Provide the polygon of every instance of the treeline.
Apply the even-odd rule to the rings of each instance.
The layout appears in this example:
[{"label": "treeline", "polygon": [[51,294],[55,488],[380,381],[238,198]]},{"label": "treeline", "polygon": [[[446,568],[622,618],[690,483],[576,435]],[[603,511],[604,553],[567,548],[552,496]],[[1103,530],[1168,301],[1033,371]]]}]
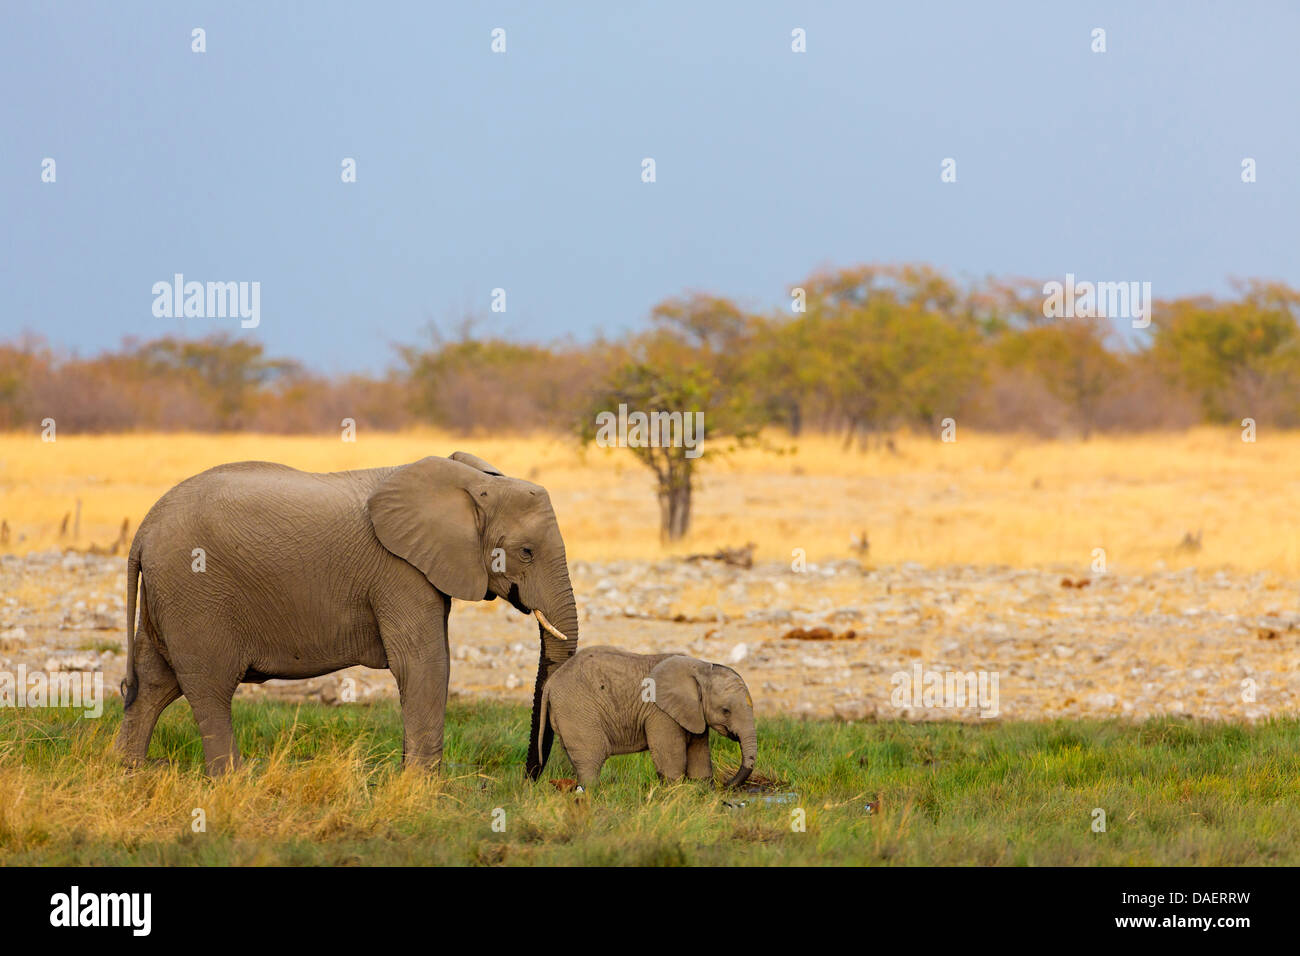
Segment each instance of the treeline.
[{"label": "treeline", "polygon": [[326,431],[353,417],[361,428],[392,429],[426,423],[466,432],[589,430],[592,408],[625,395],[659,406],[686,403],[711,415],[709,431],[741,434],[769,424],[837,433],[852,445],[899,426],[933,426],[949,416],[967,427],[1056,435],[1176,427],[1254,419],[1261,424],[1300,426],[1300,293],[1278,282],[1246,281],[1229,296],[1156,300],[1148,329],[1100,318],[1044,318],[1043,282],[991,280],[963,286],[926,266],[867,266],[815,274],[792,290],[791,306],[776,312],[752,312],[723,297],[692,293],[657,305],[645,329],[613,341],[536,343],[467,333],[400,348],[387,375],[325,378],[288,359],[269,357],[258,343],[237,335],[124,342],[121,348],[88,359],[62,355],[31,335],[0,346],[0,429],[38,428],[42,418],[55,418],[61,431],[190,430]]}]

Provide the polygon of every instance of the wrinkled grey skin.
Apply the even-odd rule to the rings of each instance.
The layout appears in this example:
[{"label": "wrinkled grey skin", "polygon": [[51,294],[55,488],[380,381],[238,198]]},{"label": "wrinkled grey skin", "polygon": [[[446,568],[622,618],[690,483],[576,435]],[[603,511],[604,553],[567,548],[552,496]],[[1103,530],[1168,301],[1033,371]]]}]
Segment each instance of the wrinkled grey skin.
[{"label": "wrinkled grey skin", "polygon": [[614,647],[600,646],[580,651],[555,671],[543,689],[540,719],[559,735],[583,786],[596,785],[602,765],[609,756],[649,750],[659,775],[666,779],[713,779],[708,733],[710,729],[741,743],[741,766],[726,786],[739,787],[749,776],[755,765],[757,746],[752,700],[743,679],[731,668],[680,655],[631,653]]},{"label": "wrinkled grey skin", "polygon": [[[144,760],[157,718],[179,695],[188,698],[202,735],[207,772],[217,775],[239,763],[231,720],[231,698],[240,682],[313,677],[354,665],[392,669],[399,689],[404,727],[403,753],[406,763],[436,766],[442,755],[449,672],[448,619],[450,600],[507,600],[524,613],[539,610],[567,641],[543,629],[527,770],[536,779],[552,742],[549,729],[539,735],[541,692],[550,674],[577,649],[578,621],[562,538],[545,489],[504,475],[475,456],[457,452],[451,459],[432,457],[402,466],[315,475],[264,461],[216,466],[175,486],[155,504],[137,530],[128,558],[128,661],[122,689],[126,711],[116,748],[128,764]],[[137,579],[141,612],[138,633],[135,629]],[[205,569],[199,572],[195,549],[202,549]]]}]

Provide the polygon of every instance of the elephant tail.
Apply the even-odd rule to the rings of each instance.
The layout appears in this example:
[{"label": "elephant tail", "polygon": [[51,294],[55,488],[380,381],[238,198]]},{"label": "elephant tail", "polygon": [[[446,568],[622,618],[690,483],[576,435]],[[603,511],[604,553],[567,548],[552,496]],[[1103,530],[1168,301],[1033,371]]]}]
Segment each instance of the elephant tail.
[{"label": "elephant tail", "polygon": [[544,767],[548,756],[544,743],[549,719],[549,699],[550,689],[549,684],[543,689],[539,706],[539,717],[537,741],[538,775]]},{"label": "elephant tail", "polygon": [[134,652],[137,594],[140,570],[141,537],[137,529],[127,560],[127,599],[126,603],[127,625],[127,651],[126,672],[120,688],[123,700],[124,710],[130,707],[138,694],[138,681],[134,664]]}]

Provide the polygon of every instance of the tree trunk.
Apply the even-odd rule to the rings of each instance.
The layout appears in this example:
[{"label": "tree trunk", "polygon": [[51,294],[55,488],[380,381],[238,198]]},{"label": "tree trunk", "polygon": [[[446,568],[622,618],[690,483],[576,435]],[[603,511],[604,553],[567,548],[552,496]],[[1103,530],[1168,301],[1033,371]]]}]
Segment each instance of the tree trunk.
[{"label": "tree trunk", "polygon": [[675,490],[676,504],[672,535],[673,540],[678,540],[684,537],[689,530],[690,520],[691,497],[692,489],[689,474],[682,484]]},{"label": "tree trunk", "polygon": [[662,543],[671,543],[684,537],[689,530],[692,489],[691,461],[685,459],[670,464],[666,474],[661,476],[658,492],[660,511],[660,535]]},{"label": "tree trunk", "polygon": [[843,450],[847,451],[851,449],[857,428],[857,423],[855,419],[850,418],[846,427]]}]

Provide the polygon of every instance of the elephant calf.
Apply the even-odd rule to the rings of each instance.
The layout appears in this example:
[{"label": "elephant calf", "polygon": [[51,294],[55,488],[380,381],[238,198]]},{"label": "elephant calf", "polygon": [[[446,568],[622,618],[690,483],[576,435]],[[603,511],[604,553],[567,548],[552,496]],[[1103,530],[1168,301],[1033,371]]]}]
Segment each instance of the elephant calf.
[{"label": "elephant calf", "polygon": [[649,750],[659,775],[666,779],[713,779],[708,732],[710,728],[741,744],[741,765],[727,787],[741,786],[753,770],[757,747],[752,701],[744,680],[731,668],[680,655],[639,655],[609,646],[580,650],[551,674],[542,692],[540,722],[558,733],[584,787],[594,785],[608,756]]}]

